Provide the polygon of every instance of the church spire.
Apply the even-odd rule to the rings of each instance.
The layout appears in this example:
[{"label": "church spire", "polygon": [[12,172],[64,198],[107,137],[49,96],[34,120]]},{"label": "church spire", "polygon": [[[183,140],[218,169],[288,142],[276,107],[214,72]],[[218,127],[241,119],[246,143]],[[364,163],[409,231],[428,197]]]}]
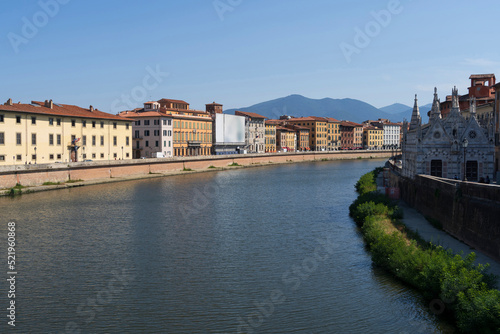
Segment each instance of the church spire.
[{"label": "church spire", "polygon": [[451,113],[455,112],[459,114],[460,113],[459,98],[458,94],[458,90],[455,85],[452,91],[452,108],[450,112]]},{"label": "church spire", "polygon": [[473,95],[470,99],[470,106],[469,110],[470,112],[470,116],[475,118],[476,116],[477,110],[476,103],[476,99]]},{"label": "church spire", "polygon": [[412,130],[418,127],[421,123],[421,118],[419,110],[417,95],[416,93],[415,98],[414,106],[411,119],[410,126],[409,130]]},{"label": "church spire", "polygon": [[430,120],[434,120],[442,118],[441,117],[440,105],[440,101],[438,98],[437,89],[435,86],[434,93],[434,98],[431,111],[430,112]]}]

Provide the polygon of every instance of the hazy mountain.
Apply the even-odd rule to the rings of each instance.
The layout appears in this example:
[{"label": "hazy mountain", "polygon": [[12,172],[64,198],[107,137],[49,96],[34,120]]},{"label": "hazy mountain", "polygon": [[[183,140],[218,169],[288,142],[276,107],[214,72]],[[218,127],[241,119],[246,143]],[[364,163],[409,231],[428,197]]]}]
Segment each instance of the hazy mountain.
[{"label": "hazy mountain", "polygon": [[[393,118],[394,117],[401,120],[405,119],[410,122],[413,109],[413,107],[411,107],[405,106],[407,108],[404,110],[393,114]],[[427,114],[431,109],[432,107],[432,103],[421,106],[419,106],[419,111],[422,118],[422,124],[427,123],[429,118]],[[392,106],[387,106],[389,107],[380,108],[381,110]],[[401,106],[404,106],[404,105],[401,104]]]},{"label": "hazy mountain", "polygon": [[396,114],[404,112],[408,110],[408,109],[412,109],[412,107],[399,103],[395,103],[393,104],[385,107],[379,108],[379,109],[387,113],[392,114]]},{"label": "hazy mountain", "polygon": [[225,110],[225,113],[232,114],[237,110],[257,113],[271,119],[276,119],[283,115],[298,117],[305,116],[331,117],[340,120],[348,120],[360,123],[369,119],[375,120],[379,118],[388,118],[395,121],[399,120],[392,115],[381,110],[365,102],[353,99],[333,99],[329,98],[319,99],[312,99],[299,95],[291,95],[289,96],[257,104],[249,107],[243,108]]}]

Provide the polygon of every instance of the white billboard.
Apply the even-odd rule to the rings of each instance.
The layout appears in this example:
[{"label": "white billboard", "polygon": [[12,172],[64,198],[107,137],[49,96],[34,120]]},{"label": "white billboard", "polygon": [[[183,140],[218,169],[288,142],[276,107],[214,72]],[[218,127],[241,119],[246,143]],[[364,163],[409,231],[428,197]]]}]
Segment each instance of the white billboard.
[{"label": "white billboard", "polygon": [[245,145],[245,117],[241,116],[225,114],[216,114],[215,123],[215,144],[221,145],[222,144],[228,144]]}]

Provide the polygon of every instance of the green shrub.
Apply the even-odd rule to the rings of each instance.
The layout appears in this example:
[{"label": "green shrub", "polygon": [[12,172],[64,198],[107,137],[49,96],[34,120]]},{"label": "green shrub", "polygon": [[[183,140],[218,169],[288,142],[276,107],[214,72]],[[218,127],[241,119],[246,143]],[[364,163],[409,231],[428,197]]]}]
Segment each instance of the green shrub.
[{"label": "green shrub", "polygon": [[[416,233],[410,233],[400,221],[402,217],[402,211],[383,195],[370,191],[375,185],[375,177],[380,170],[364,174],[355,186],[360,194],[349,208],[351,217],[360,225],[362,233],[370,250],[373,262],[389,271],[396,277],[421,291],[427,300],[440,299],[446,304],[447,311],[453,315],[461,332],[470,333],[500,333],[500,291],[495,290],[496,276],[487,273],[488,265],[474,265],[476,255],[472,253],[464,257],[442,247],[423,242]],[[387,228],[387,221],[391,221],[398,230]],[[411,235],[412,239],[407,238]]]}]

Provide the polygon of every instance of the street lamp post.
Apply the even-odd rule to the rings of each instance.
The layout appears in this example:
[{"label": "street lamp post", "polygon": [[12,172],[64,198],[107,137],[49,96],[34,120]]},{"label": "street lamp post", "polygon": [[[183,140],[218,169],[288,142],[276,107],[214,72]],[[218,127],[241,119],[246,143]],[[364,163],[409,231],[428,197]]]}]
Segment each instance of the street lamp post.
[{"label": "street lamp post", "polygon": [[123,156],[123,146],[121,147],[122,153],[122,161],[124,157]]},{"label": "street lamp post", "polygon": [[464,137],[462,144],[464,151],[464,162],[463,181],[467,181],[466,172],[466,161],[467,163],[466,156],[466,150],[468,146],[468,140],[465,138]]},{"label": "street lamp post", "polygon": [[36,153],[37,149],[36,145],[34,148],[35,154],[35,163],[36,165],[37,158],[37,154]]}]

